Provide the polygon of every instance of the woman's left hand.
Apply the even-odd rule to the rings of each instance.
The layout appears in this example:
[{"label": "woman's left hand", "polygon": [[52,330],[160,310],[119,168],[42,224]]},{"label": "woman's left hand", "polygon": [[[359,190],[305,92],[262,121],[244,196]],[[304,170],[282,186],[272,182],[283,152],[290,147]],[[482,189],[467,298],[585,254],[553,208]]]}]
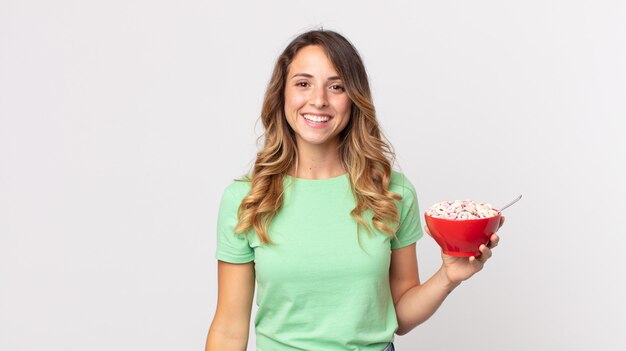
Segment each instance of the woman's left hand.
[{"label": "woman's left hand", "polygon": [[[450,283],[457,285],[466,280],[482,269],[486,261],[492,257],[492,249],[498,245],[499,237],[495,232],[490,238],[490,242],[486,245],[482,244],[479,248],[480,254],[468,257],[459,257],[447,255],[442,252],[442,262],[443,260],[442,270]],[[502,216],[498,229],[504,224],[504,217]]]},{"label": "woman's left hand", "polygon": [[483,244],[479,247],[480,254],[475,256],[463,257],[450,256],[443,253],[442,252],[443,270],[450,282],[454,284],[458,284],[465,280],[466,280],[482,269],[485,263],[492,255],[492,249],[498,244],[499,238],[497,234],[493,234],[490,239],[490,242],[488,246]]}]

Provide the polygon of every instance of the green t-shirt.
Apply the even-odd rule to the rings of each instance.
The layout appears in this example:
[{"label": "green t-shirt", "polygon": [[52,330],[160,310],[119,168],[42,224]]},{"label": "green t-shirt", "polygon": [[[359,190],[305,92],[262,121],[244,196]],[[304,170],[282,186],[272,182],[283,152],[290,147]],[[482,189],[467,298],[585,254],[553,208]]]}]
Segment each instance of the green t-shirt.
[{"label": "green t-shirt", "polygon": [[401,217],[396,240],[371,225],[372,212],[362,215],[372,229],[372,236],[362,227],[359,233],[360,245],[357,239],[357,223],[349,213],[356,205],[347,174],[323,180],[309,180],[285,176],[284,202],[269,226],[268,232],[275,245],[261,245],[255,233],[250,230],[246,236],[234,233],[239,205],[250,189],[250,183],[235,181],[226,188],[221,201],[218,221],[216,259],[232,263],[243,263],[254,261],[257,284],[257,313],[255,318],[256,346],[259,351],[304,350],[364,350],[381,351],[393,338],[398,325],[389,285],[389,273],[391,250],[407,246],[415,242],[423,235],[415,190],[412,184],[401,173],[393,171],[389,190],[402,196],[404,200],[396,202]]}]

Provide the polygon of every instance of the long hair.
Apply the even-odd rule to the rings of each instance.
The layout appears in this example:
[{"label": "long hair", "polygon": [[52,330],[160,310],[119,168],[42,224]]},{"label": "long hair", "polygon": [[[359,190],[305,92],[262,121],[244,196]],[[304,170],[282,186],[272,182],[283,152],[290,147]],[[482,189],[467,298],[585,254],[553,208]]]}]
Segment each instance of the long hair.
[{"label": "long hair", "polygon": [[349,213],[357,222],[357,236],[360,226],[365,227],[370,234],[372,229],[363,217],[365,210],[372,210],[372,224],[381,231],[395,238],[395,230],[392,224],[398,224],[398,210],[393,200],[402,200],[401,196],[388,190],[391,179],[392,164],[395,160],[395,155],[389,143],[384,141],[376,116],[366,71],[360,56],[355,48],[346,38],[335,32],[327,30],[313,30],[299,35],[289,44],[278,58],[265,94],[260,118],[264,128],[264,144],[256,159],[251,174],[241,180],[251,182],[251,190],[241,203],[238,212],[238,223],[235,229],[235,233],[243,233],[252,228],[258,236],[261,243],[272,243],[268,234],[269,224],[282,205],[284,192],[284,176],[288,174],[298,162],[297,149],[294,132],[288,123],[284,112],[285,96],[285,88],[289,66],[300,49],[310,45],[316,45],[323,48],[344,83],[346,92],[352,103],[350,120],[340,135],[340,156],[342,164],[349,174],[350,185],[356,201],[356,207]]}]

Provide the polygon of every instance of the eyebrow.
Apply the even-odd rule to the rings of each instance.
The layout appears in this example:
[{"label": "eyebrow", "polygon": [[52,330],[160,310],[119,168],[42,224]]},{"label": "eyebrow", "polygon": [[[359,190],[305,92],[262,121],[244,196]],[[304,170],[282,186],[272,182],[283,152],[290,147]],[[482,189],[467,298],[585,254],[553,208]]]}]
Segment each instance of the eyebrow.
[{"label": "eyebrow", "polygon": [[[296,73],[290,78],[292,79],[296,77],[300,77],[313,78],[313,75],[306,73]],[[326,79],[329,81],[336,80],[340,80],[342,79],[338,76],[333,76]]]}]

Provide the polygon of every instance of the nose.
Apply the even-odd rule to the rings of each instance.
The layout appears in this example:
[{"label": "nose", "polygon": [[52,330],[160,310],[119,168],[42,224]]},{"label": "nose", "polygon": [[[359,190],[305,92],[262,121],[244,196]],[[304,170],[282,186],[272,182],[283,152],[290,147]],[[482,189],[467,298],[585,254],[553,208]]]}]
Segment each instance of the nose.
[{"label": "nose", "polygon": [[319,109],[320,109],[327,106],[328,105],[327,96],[327,92],[324,86],[319,86],[313,89],[312,88],[311,94],[309,98],[309,103],[313,106]]}]

